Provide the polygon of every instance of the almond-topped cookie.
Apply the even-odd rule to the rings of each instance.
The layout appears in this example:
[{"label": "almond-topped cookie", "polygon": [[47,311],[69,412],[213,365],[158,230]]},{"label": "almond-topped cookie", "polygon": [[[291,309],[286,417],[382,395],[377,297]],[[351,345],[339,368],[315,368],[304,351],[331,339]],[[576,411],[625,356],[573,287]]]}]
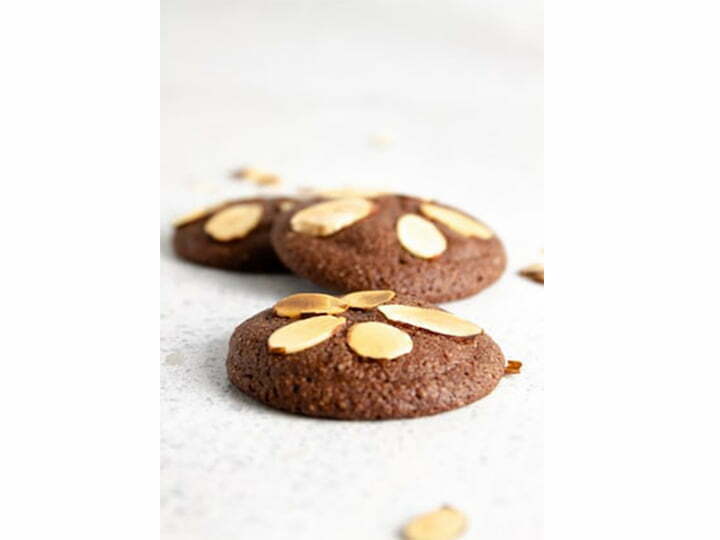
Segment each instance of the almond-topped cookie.
[{"label": "almond-topped cookie", "polygon": [[319,198],[304,202],[277,219],[272,231],[272,242],[279,257],[292,271],[317,283],[335,290],[390,289],[434,302],[442,302],[461,298],[477,293],[497,280],[505,269],[506,257],[502,243],[487,225],[460,211],[442,204],[407,196],[378,193],[365,195],[348,193],[348,196]]},{"label": "almond-topped cookie", "polygon": [[287,268],[278,260],[270,241],[270,231],[275,220],[284,212],[291,209],[297,203],[291,198],[258,198],[233,200],[210,207],[197,210],[179,218],[174,222],[175,230],[173,242],[175,251],[180,257],[199,264],[231,270],[250,272],[287,272]]},{"label": "almond-topped cookie", "polygon": [[480,326],[418,299],[389,290],[356,292],[340,298],[316,293],[297,294],[279,301],[275,306],[256,315],[238,326],[231,337],[226,365],[230,381],[246,394],[272,407],[304,415],[345,419],[382,419],[424,416],[457,408],[476,401],[491,392],[505,372],[505,359],[500,349]]}]

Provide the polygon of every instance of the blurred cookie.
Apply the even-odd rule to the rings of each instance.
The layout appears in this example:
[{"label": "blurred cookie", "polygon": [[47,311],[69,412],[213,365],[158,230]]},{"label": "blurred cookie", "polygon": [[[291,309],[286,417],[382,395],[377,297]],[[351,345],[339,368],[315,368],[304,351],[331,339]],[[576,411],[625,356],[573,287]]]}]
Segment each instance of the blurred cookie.
[{"label": "blurred cookie", "polygon": [[199,210],[176,220],[173,243],[176,253],[182,258],[203,265],[232,270],[251,272],[287,272],[287,268],[282,264],[276,255],[270,241],[270,231],[275,220],[297,202],[289,198],[258,198],[233,200],[213,207]]},{"label": "blurred cookie", "polygon": [[226,365],[230,381],[244,393],[272,407],[304,415],[345,419],[382,419],[424,416],[458,408],[482,398],[493,390],[504,373],[505,359],[499,347],[477,326],[425,302],[389,291],[363,291],[340,297],[318,294],[297,294],[286,298],[238,326],[231,337]]},{"label": "blurred cookie", "polygon": [[498,279],[506,267],[506,255],[502,244],[493,231],[479,221],[460,211],[441,204],[408,196],[380,194],[373,197],[349,197],[303,202],[276,220],[272,233],[272,241],[278,255],[285,265],[298,274],[320,285],[342,291],[369,289],[390,289],[434,302],[442,302],[461,298],[477,293]]}]

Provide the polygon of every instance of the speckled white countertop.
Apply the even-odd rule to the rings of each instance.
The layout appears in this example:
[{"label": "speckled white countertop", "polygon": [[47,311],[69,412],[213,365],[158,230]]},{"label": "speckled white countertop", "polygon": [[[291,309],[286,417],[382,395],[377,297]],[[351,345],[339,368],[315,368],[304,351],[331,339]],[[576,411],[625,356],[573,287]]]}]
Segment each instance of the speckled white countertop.
[{"label": "speckled white countertop", "polygon": [[[280,2],[267,1],[172,0],[163,5],[163,137],[161,253],[162,258],[161,427],[161,503],[164,540],[326,540],[391,540],[408,517],[448,502],[465,512],[472,523],[465,537],[487,540],[531,540],[541,537],[542,495],[542,286],[514,275],[518,268],[539,260],[542,246],[542,22],[539,1],[416,3],[397,1]],[[509,357],[524,362],[522,375],[506,377],[489,397],[460,410],[421,419],[378,422],[340,422],[297,417],[267,409],[229,387],[224,366],[228,337],[238,323],[289,293],[319,289],[293,276],[250,276],[194,266],[175,259],[170,248],[171,219],[196,206],[258,191],[226,177],[229,169],[248,164],[267,168],[283,176],[287,193],[301,186],[364,185],[428,196],[465,209],[487,221],[505,242],[509,257],[509,272],[485,293],[444,306],[482,325]]]}]

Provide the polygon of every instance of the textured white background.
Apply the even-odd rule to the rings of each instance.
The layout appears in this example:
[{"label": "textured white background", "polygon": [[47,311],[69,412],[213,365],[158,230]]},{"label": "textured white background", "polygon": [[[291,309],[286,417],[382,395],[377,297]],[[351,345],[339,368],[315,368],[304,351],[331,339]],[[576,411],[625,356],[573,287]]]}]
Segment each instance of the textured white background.
[{"label": "textured white background", "polygon": [[[539,260],[542,244],[542,8],[539,0],[415,2],[393,1],[274,1],[166,0],[163,5],[162,188],[161,489],[163,537],[169,540],[393,539],[406,518],[448,502],[467,513],[472,523],[466,537],[490,540],[524,540],[541,538],[542,492],[542,287],[514,275],[517,268]],[[247,164],[267,168],[284,176],[286,193],[302,186],[366,185],[434,197],[480,216],[498,231],[509,253],[509,270],[499,282],[483,294],[445,306],[481,324],[511,358],[525,362],[522,375],[505,378],[491,396],[463,409],[433,417],[404,421],[372,422],[323,421],[286,415],[256,404],[229,386],[223,369],[227,341],[235,325],[285,295],[317,288],[292,276],[246,276],[189,265],[173,258],[169,243],[172,218],[196,206],[256,191],[226,178],[228,170]],[[373,135],[391,135],[395,143],[382,148],[369,143]]]}]

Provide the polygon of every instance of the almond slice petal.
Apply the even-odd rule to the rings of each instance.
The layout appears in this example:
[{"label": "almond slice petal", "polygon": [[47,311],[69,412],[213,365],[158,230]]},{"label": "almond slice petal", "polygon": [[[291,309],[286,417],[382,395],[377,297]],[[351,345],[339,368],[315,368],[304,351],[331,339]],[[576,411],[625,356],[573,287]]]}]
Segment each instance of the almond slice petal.
[{"label": "almond slice petal", "polygon": [[442,310],[394,304],[377,307],[380,312],[390,320],[407,324],[437,333],[451,336],[464,337],[481,334],[484,330],[473,323]]},{"label": "almond slice petal", "polygon": [[282,212],[285,212],[290,210],[295,207],[296,203],[294,201],[284,200],[279,203],[279,207]]},{"label": "almond slice petal", "polygon": [[297,318],[304,314],[337,314],[346,311],[349,307],[347,303],[335,297],[326,294],[310,293],[301,293],[286,297],[276,303],[273,309],[276,314],[282,317]]},{"label": "almond slice petal", "polygon": [[348,304],[350,308],[361,309],[367,310],[372,309],[380,305],[393,299],[396,295],[395,291],[387,290],[368,290],[350,293],[341,297],[340,300]]},{"label": "almond slice petal", "polygon": [[268,346],[271,353],[293,354],[312,347],[330,338],[339,328],[345,324],[346,319],[329,315],[323,315],[293,322],[274,331],[268,338]]},{"label": "almond slice petal", "polygon": [[493,234],[492,230],[480,222],[472,218],[454,210],[429,203],[425,203],[421,205],[420,210],[424,215],[445,225],[454,231],[468,237],[476,237],[484,239],[492,238]]},{"label": "almond slice petal", "polygon": [[453,540],[457,538],[464,532],[467,527],[467,520],[464,514],[453,508],[448,506],[444,506],[437,510],[416,517],[406,525],[403,531],[404,540]]},{"label": "almond slice petal", "polygon": [[177,228],[181,227],[199,220],[209,215],[214,211],[216,207],[204,207],[195,210],[178,218],[173,222],[173,226]]},{"label": "almond slice petal", "polygon": [[353,325],[348,331],[347,340],[349,347],[362,357],[376,359],[393,359],[411,352],[413,345],[411,337],[404,331],[384,323],[376,322],[361,322]]},{"label": "almond slice petal", "polygon": [[328,236],[341,230],[368,216],[375,206],[368,200],[360,198],[341,198],[315,204],[297,212],[291,219],[291,228],[296,232],[313,236]]},{"label": "almond slice petal", "polygon": [[263,213],[263,205],[256,203],[243,203],[229,206],[218,212],[214,215],[204,224],[204,231],[214,239],[221,242],[225,242],[245,237],[250,232],[259,224]]},{"label": "almond slice petal", "polygon": [[443,253],[447,248],[447,242],[445,238],[438,228],[431,222],[421,217],[414,214],[405,214],[398,219],[396,229],[398,239],[403,247],[413,255],[420,258],[429,259],[436,257]]}]

